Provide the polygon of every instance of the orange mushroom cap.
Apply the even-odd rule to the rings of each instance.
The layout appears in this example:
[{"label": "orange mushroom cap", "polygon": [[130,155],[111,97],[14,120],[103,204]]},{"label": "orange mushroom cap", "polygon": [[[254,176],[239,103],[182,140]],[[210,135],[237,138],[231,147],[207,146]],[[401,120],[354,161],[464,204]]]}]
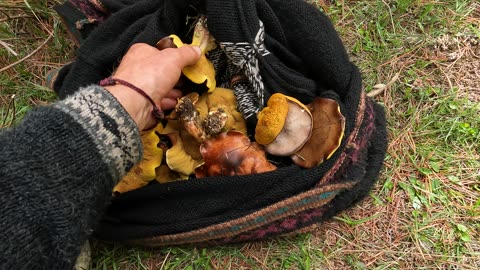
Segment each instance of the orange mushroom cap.
[{"label": "orange mushroom cap", "polygon": [[243,133],[236,131],[224,132],[213,138],[208,139],[201,144],[200,149],[203,159],[205,163],[196,169],[195,173],[197,178],[221,175],[227,176],[253,174],[254,173],[261,173],[275,170],[276,166],[270,163],[265,156],[265,151],[255,142],[251,143],[248,137]]},{"label": "orange mushroom cap", "polygon": [[286,117],[288,113],[288,101],[285,95],[278,93],[274,93],[269,99],[265,108],[258,113],[258,120],[255,131],[255,139],[257,143],[264,145],[271,143],[278,135],[282,129],[285,123]]}]

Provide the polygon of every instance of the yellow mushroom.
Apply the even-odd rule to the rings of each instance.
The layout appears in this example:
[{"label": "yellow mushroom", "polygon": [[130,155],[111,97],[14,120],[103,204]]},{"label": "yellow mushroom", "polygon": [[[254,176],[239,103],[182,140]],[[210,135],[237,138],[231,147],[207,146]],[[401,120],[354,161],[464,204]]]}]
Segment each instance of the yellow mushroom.
[{"label": "yellow mushroom", "polygon": [[122,193],[137,189],[146,185],[151,181],[155,179],[156,175],[155,169],[162,163],[163,150],[157,146],[161,140],[155,132],[161,132],[163,128],[162,124],[158,124],[154,129],[144,132],[141,137],[144,150],[142,160],[130,170],[124,178],[114,187],[113,192],[116,193]]},{"label": "yellow mushroom", "polygon": [[[188,179],[189,175],[181,172],[183,170],[189,170],[185,168],[182,168],[182,164],[189,164],[192,162],[201,163],[202,158],[199,152],[199,145],[182,127],[179,120],[174,120],[170,119],[167,123],[163,130],[159,132],[160,136],[170,142],[172,146],[164,146],[165,152],[164,162],[160,166],[156,168],[156,181],[160,183],[165,183],[178,180],[183,180]],[[179,135],[181,132],[185,136]],[[188,152],[192,150],[192,153]]]},{"label": "yellow mushroom", "polygon": [[161,184],[175,181],[188,179],[188,175],[183,175],[177,172],[170,169],[167,164],[162,164],[162,165],[156,168],[156,180]]},{"label": "yellow mushroom", "polygon": [[[202,51],[202,55],[196,64],[189,66],[185,67],[182,71],[185,76],[191,81],[197,84],[205,84],[208,89],[208,92],[212,92],[216,87],[215,70],[213,64],[206,58],[205,54],[217,47],[214,38],[210,34],[207,28],[206,29],[205,19],[202,17],[196,24],[191,44],[189,45],[199,46]],[[185,45],[181,39],[176,35],[173,34],[168,37],[172,40],[174,45],[179,48]],[[170,46],[168,45],[158,44],[166,42],[161,40],[157,43],[157,47],[166,46]]]},{"label": "yellow mushroom", "polygon": [[216,88],[215,92],[209,93],[205,93],[201,95],[197,103],[197,109],[200,113],[201,116],[204,120],[208,115],[209,113],[218,111],[219,109],[226,113],[227,119],[223,129],[226,131],[235,130],[246,134],[247,130],[245,120],[242,115],[237,109],[237,102],[233,90],[224,88]]},{"label": "yellow mushroom", "polygon": [[188,176],[194,173],[196,168],[204,163],[202,159],[195,159],[191,156],[186,153],[183,143],[179,136],[179,132],[175,132],[168,134],[172,142],[172,147],[166,151],[166,163],[170,169],[177,172],[182,175]]}]

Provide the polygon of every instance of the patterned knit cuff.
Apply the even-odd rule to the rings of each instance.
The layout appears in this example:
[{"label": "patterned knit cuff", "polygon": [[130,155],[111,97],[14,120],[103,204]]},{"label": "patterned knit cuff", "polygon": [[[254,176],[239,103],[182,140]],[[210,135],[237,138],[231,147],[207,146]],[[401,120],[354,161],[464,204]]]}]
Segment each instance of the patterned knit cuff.
[{"label": "patterned knit cuff", "polygon": [[86,131],[91,137],[95,143],[98,150],[109,167],[111,175],[118,181],[142,158],[143,150],[138,127],[134,121],[118,101],[118,100],[102,87],[96,85],[92,85],[81,89],[74,94],[61,101],[56,103],[54,106],[72,116]]}]

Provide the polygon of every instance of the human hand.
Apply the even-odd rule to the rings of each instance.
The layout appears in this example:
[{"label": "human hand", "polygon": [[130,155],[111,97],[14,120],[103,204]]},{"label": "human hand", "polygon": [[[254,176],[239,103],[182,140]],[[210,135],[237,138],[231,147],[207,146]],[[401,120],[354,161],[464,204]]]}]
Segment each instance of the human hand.
[{"label": "human hand", "polygon": [[[196,63],[200,56],[200,48],[192,46],[184,46],[180,48],[170,48],[159,51],[159,50],[147,44],[138,43],[132,46],[127,52],[121,61],[118,68],[112,77],[126,81],[141,89],[152,98],[156,105],[164,110],[168,110],[174,108],[178,98],[182,96],[181,90],[173,89],[180,77],[183,68]],[[152,127],[154,120],[152,113],[153,106],[149,103],[147,99],[135,91],[123,85],[118,84],[104,87],[115,96],[135,121],[141,130]]]}]

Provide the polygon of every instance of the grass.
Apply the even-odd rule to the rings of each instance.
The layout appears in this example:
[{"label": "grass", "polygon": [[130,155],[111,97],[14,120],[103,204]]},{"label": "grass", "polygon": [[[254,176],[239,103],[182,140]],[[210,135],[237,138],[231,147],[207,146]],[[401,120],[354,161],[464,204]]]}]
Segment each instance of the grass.
[{"label": "grass", "polygon": [[[55,94],[44,86],[46,74],[49,70],[57,68],[73,58],[73,46],[61,25],[52,7],[56,1],[35,1],[7,0],[0,3],[0,71],[0,121],[0,127],[10,125],[20,120],[29,107],[42,105],[55,100]],[[37,49],[36,53],[24,61],[18,61]],[[20,62],[11,68],[6,69],[11,63]],[[47,43],[41,46],[47,39]]]},{"label": "grass", "polygon": [[[181,247],[154,249],[131,248],[94,242],[92,269],[433,269],[476,269],[480,268],[480,120],[480,4],[474,0],[386,0],[338,1],[326,6],[320,1],[312,1],[320,8],[324,8],[333,21],[353,61],[362,71],[366,92],[388,86],[383,92],[374,98],[386,108],[390,145],[382,174],[370,196],[360,204],[321,226],[313,233],[241,245],[212,248]],[[44,86],[45,73],[72,60],[74,56],[74,47],[51,8],[55,1],[31,1],[5,0],[0,6],[0,40],[19,55],[12,54],[0,44],[0,69],[20,59],[39,47],[50,36],[50,40],[34,55],[11,68],[0,73],[0,124],[4,127],[18,122],[29,108],[54,101],[56,96]]]}]

